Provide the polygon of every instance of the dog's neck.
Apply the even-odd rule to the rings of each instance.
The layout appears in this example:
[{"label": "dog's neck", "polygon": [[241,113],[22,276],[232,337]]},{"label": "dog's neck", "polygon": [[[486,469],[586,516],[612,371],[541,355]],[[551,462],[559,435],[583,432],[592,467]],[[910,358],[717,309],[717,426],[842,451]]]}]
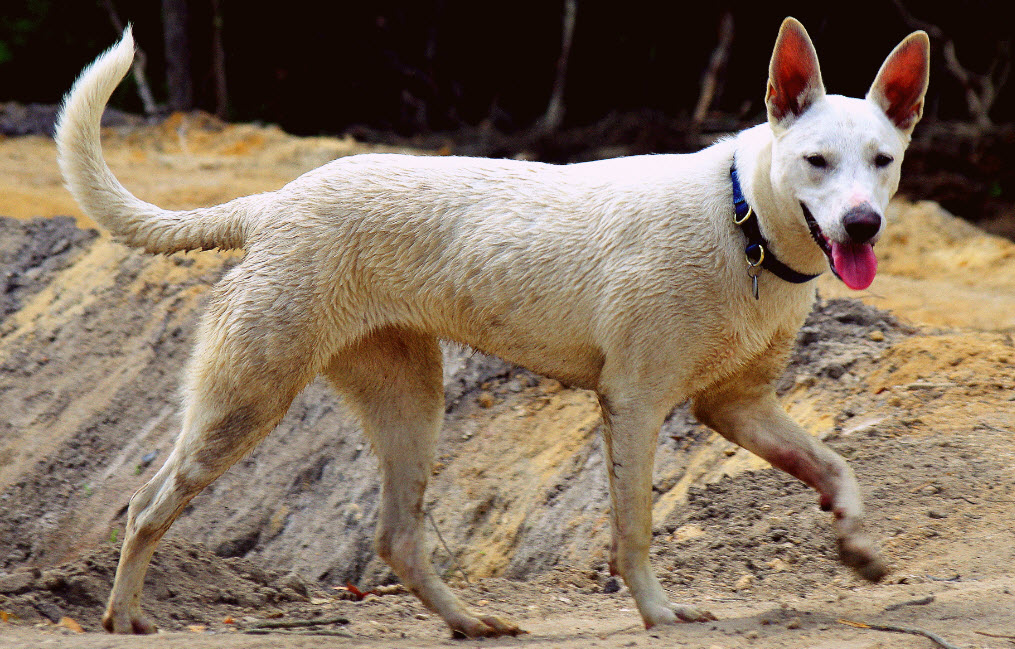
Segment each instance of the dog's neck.
[{"label": "dog's neck", "polygon": [[732,186],[735,224],[739,226],[746,238],[745,257],[748,264],[748,273],[753,279],[752,289],[755,298],[760,299],[757,278],[764,269],[785,282],[796,284],[805,283],[817,278],[819,274],[810,274],[800,273],[783,263],[773,252],[769,243],[761,233],[757,216],[743,194],[735,159],[730,169],[730,179]]},{"label": "dog's neck", "polygon": [[734,141],[734,152],[739,178],[744,196],[753,209],[762,235],[768,243],[771,251],[782,262],[800,273],[811,275],[821,274],[829,270],[827,259],[810,234],[799,202],[795,197],[780,195],[773,186],[771,179],[771,168],[772,132],[767,122],[741,132]]}]

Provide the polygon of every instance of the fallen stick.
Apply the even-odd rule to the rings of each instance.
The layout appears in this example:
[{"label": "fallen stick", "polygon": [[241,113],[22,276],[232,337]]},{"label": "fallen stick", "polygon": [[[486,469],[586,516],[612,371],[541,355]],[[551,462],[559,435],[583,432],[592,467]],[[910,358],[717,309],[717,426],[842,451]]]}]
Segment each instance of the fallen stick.
[{"label": "fallen stick", "polygon": [[918,605],[924,605],[932,603],[935,599],[934,595],[928,595],[922,598],[910,600],[889,605],[885,607],[885,611],[891,611],[899,609],[905,606]]},{"label": "fallen stick", "polygon": [[243,629],[241,633],[255,635],[264,635],[273,634],[309,636],[331,636],[349,638],[357,637],[353,634],[345,631],[321,629],[315,630],[299,630],[277,629],[255,628]]},{"label": "fallen stick", "polygon": [[271,620],[255,623],[243,630],[246,632],[267,632],[271,630],[300,628],[300,627],[323,626],[334,624],[343,625],[349,624],[349,619],[342,617],[333,617],[331,618],[321,618],[314,620]]},{"label": "fallen stick", "polygon": [[940,636],[930,631],[917,628],[888,625],[872,624],[847,620],[843,619],[838,619],[839,623],[857,628],[867,629],[881,631],[911,634],[924,636],[946,649],[962,649],[959,647],[949,642]]}]

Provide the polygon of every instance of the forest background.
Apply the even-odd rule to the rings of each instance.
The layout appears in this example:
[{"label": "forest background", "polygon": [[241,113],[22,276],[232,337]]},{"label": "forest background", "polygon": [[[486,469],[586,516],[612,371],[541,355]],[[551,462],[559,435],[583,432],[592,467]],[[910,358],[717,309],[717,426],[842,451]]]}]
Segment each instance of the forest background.
[{"label": "forest background", "polygon": [[0,14],[0,103],[0,134],[50,131],[54,108],[83,65],[114,41],[123,25],[131,22],[141,51],[141,72],[119,88],[111,104],[124,111],[159,118],[173,111],[203,110],[224,120],[274,123],[292,134],[349,134],[367,142],[393,142],[458,154],[529,157],[558,163],[636,153],[697,150],[721,135],[765,119],[763,100],[769,55],[781,20],[791,14],[804,22],[817,46],[828,91],[862,96],[884,58],[905,33],[922,27],[932,36],[933,63],[925,119],[907,161],[902,194],[931,200],[995,233],[1015,237],[1015,165],[1009,164],[1015,149],[1015,90],[1010,80],[1013,22],[1006,2],[995,0],[937,3],[896,0],[853,0],[844,3],[784,2],[693,3],[653,0],[623,2],[520,0],[503,5],[461,0],[251,3],[222,0],[98,1],[6,0]]}]

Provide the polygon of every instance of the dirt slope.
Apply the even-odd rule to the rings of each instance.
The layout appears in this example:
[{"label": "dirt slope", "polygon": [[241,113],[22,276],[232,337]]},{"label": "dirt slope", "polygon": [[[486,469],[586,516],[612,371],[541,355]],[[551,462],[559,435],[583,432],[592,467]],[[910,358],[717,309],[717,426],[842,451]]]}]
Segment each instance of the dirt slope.
[{"label": "dirt slope", "polygon": [[[831,278],[822,278],[820,305],[801,333],[800,347],[781,388],[790,413],[849,458],[866,492],[872,528],[894,563],[894,574],[882,586],[863,585],[836,564],[829,522],[806,488],[704,429],[679,408],[660,433],[656,477],[654,562],[673,599],[707,604],[722,621],[648,633],[640,628],[630,595],[605,570],[608,510],[595,399],[461,348],[446,349],[447,422],[427,502],[434,560],[472,603],[518,619],[532,635],[483,645],[755,647],[930,647],[928,638],[871,631],[840,624],[840,618],[931,629],[963,647],[1004,647],[1015,631],[1013,432],[1015,428],[1015,244],[982,234],[930,204],[899,204],[879,253],[881,273],[869,291],[851,295]],[[29,218],[67,215],[88,226],[60,185],[50,140],[25,138],[0,141],[0,216],[0,224],[0,514],[0,626],[0,647],[128,646],[129,640],[74,634],[66,617],[93,633],[111,580],[128,497],[164,460],[176,432],[176,389],[205,291],[237,257],[213,252],[153,258],[124,248],[67,220]],[[147,646],[201,646],[436,646],[447,641],[441,624],[408,595],[390,594],[347,602],[335,588],[350,582],[365,590],[393,581],[370,547],[378,493],[374,460],[355,423],[322,384],[311,385],[267,442],[195,500],[175,526],[157,557],[146,592],[149,609],[166,632]],[[145,199],[173,208],[205,204],[273,188],[330,158],[366,150],[352,141],[292,138],[277,130],[178,117],[158,127],[110,131],[103,144],[121,181]],[[305,618],[344,616],[350,624],[328,627],[349,637],[247,636],[236,630],[275,615]]]}]

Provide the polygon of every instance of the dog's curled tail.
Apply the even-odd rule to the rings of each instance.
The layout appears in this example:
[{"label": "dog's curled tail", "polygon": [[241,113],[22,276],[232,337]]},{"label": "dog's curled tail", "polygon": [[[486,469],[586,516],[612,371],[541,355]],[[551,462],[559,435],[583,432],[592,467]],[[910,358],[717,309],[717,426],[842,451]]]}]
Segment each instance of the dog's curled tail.
[{"label": "dog's curled tail", "polygon": [[119,42],[101,55],[83,71],[64,100],[57,123],[55,136],[59,163],[66,185],[86,215],[105,227],[124,243],[156,253],[169,253],[182,250],[243,248],[253,225],[246,197],[213,207],[177,212],[166,210],[138,199],[119,183],[103,159],[100,138],[100,122],[104,108],[114,90],[130,69],[134,55],[134,39],[129,25]]}]

